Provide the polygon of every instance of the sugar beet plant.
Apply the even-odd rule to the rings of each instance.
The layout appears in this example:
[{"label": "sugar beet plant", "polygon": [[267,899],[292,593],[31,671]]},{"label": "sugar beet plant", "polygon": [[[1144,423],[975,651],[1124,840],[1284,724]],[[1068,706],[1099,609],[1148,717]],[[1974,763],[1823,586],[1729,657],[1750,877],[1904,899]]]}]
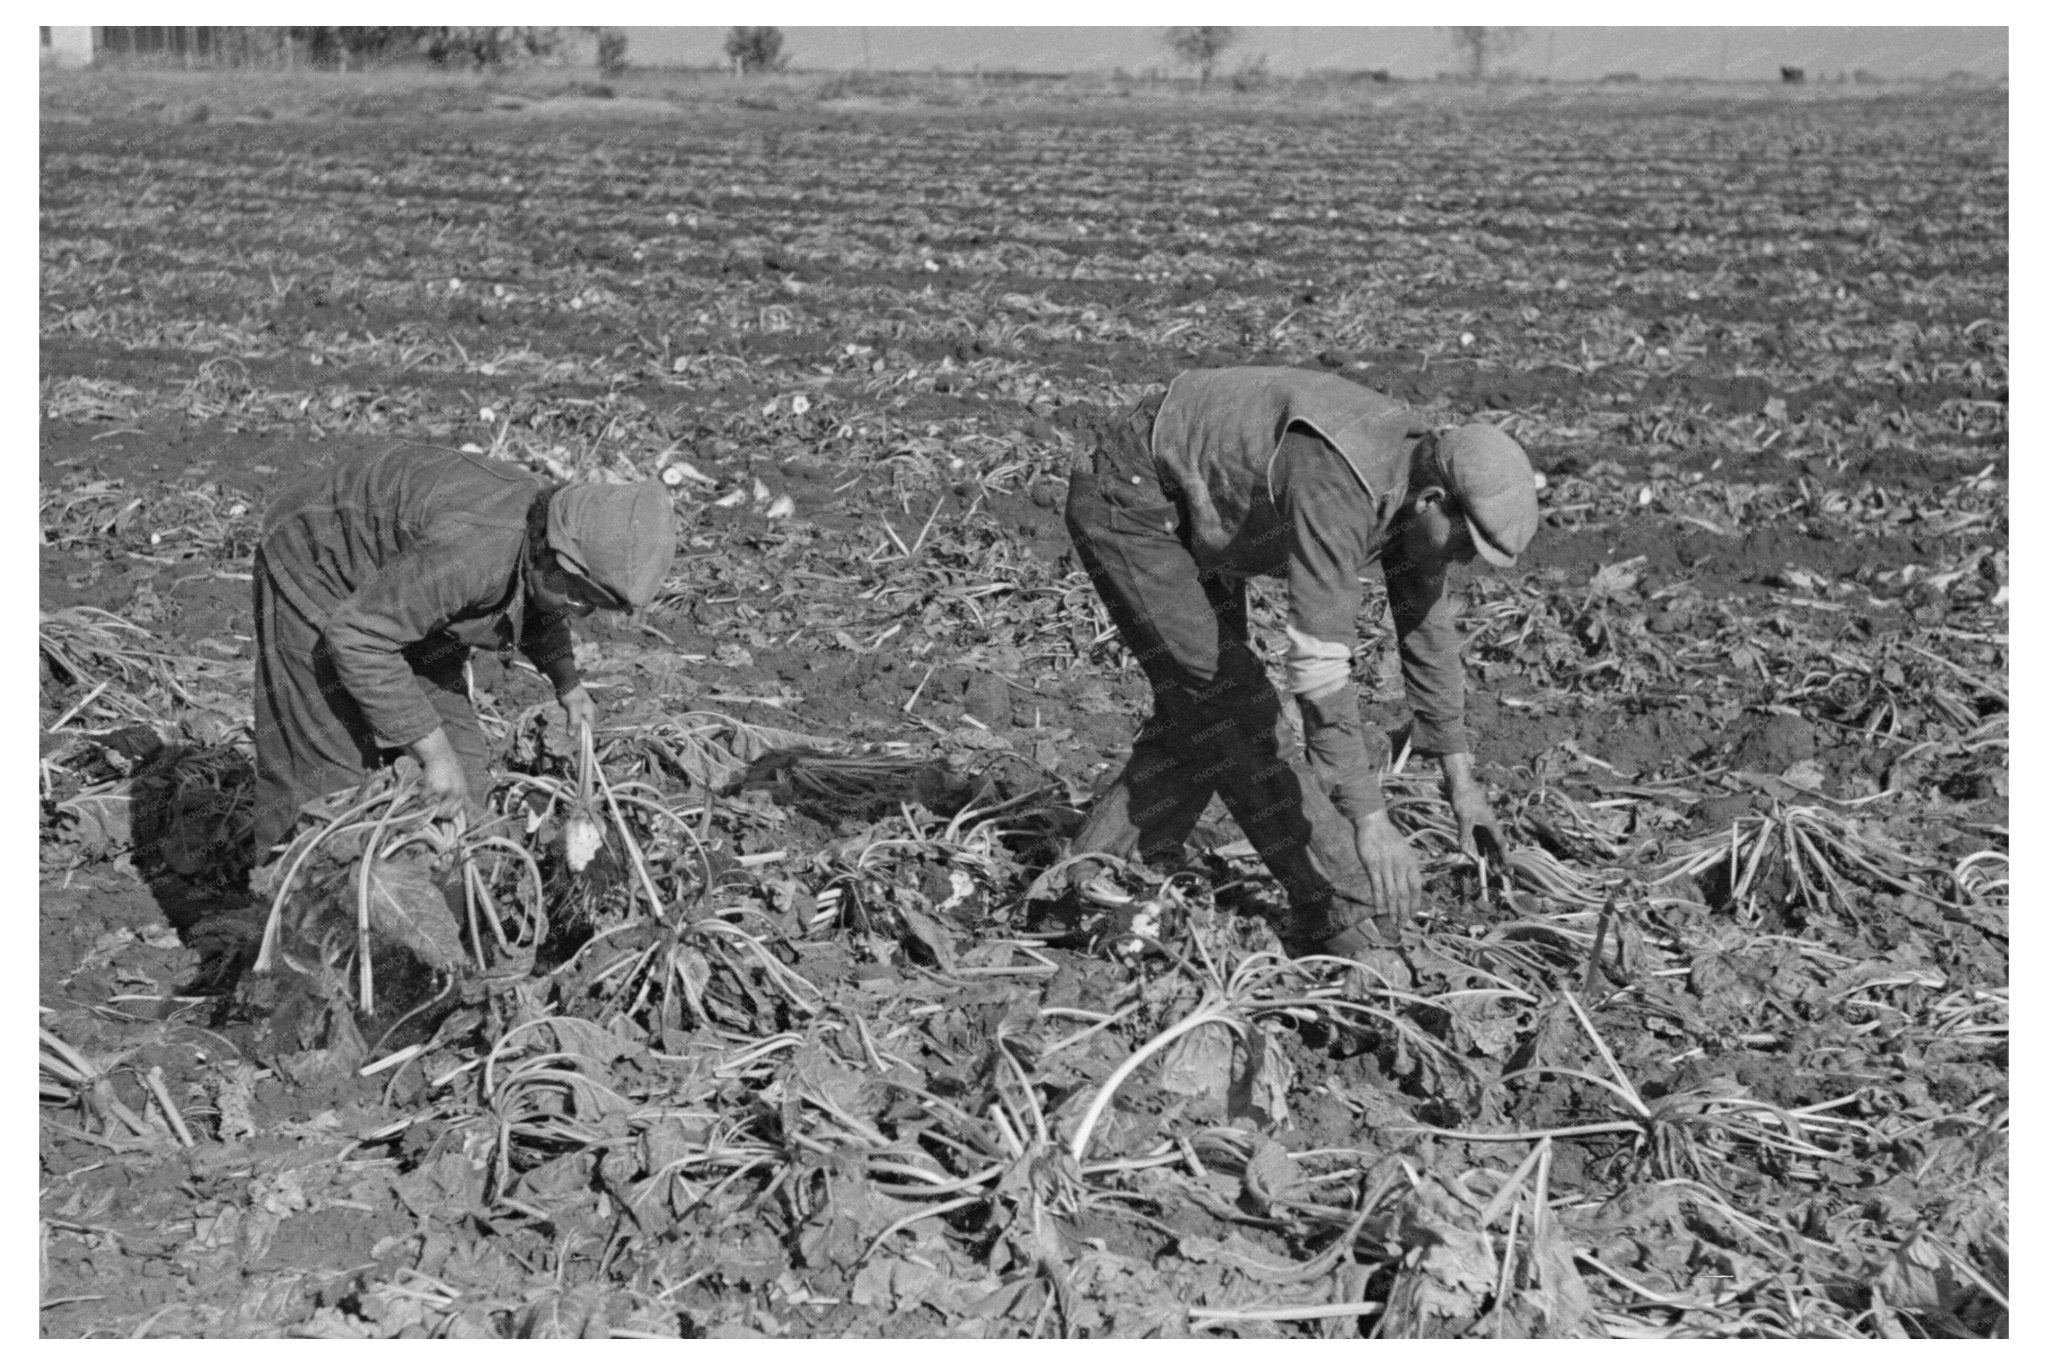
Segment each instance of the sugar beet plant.
[{"label": "sugar beet plant", "polygon": [[[125,121],[91,95],[42,134],[39,782],[44,950],[39,1075],[43,1329],[54,1334],[617,1335],[1960,1337],[2004,1334],[2010,1301],[2007,353],[2003,96],[1854,89],[1788,102],[1432,95],[1393,105],[1192,105],[871,116],[785,77],[730,98],[807,101],[801,116],[703,99],[687,119],[540,122],[550,103],[425,119],[366,109],[370,139],[287,117],[200,129]],[[1428,896],[1399,949],[1357,961],[1281,953],[1278,892],[1232,827],[1205,821],[1176,865],[1067,861],[1063,844],[1144,711],[1147,691],[1063,537],[1063,476],[1117,410],[1192,363],[1328,367],[1452,420],[1506,424],[1543,472],[1543,527],[1523,571],[1461,579],[1472,730],[1511,847],[1503,866],[1466,858],[1431,765],[1402,752],[1399,674],[1368,647],[1356,665],[1395,820],[1426,859]],[[263,496],[307,461],[404,438],[459,445],[560,478],[660,479],[676,500],[680,553],[650,612],[579,637],[579,663],[604,720],[572,735],[534,677],[479,660],[474,688],[497,775],[473,812],[449,824],[397,770],[306,812],[290,848],[241,896],[251,784],[247,587]],[[1253,634],[1270,659],[1284,648],[1279,595],[1253,592]]]}]

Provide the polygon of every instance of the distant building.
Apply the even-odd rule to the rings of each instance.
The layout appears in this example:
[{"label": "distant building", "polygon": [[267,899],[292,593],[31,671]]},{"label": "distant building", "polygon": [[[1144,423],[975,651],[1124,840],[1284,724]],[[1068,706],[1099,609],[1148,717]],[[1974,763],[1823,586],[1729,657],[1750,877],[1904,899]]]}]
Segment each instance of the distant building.
[{"label": "distant building", "polygon": [[[43,60],[60,67],[90,66],[111,60],[127,63],[158,65],[216,65],[231,61],[247,50],[250,30],[204,26],[107,26],[85,27],[47,26],[41,27]],[[280,33],[284,30],[255,30]]]},{"label": "distant building", "polygon": [[[345,70],[352,58],[359,65],[364,54],[337,44],[343,29],[319,28],[208,26],[117,26],[75,27],[41,26],[40,43],[43,63],[60,67],[103,65],[200,68],[248,66],[332,65],[338,59]],[[576,26],[556,29],[553,49],[542,60],[551,66],[589,66],[597,62],[597,32]],[[376,55],[376,60],[422,60],[409,37],[392,51]],[[389,30],[397,34],[422,30]]]},{"label": "distant building", "polygon": [[94,58],[94,29],[86,26],[40,26],[40,45],[42,61],[58,67],[82,67],[92,65]]}]

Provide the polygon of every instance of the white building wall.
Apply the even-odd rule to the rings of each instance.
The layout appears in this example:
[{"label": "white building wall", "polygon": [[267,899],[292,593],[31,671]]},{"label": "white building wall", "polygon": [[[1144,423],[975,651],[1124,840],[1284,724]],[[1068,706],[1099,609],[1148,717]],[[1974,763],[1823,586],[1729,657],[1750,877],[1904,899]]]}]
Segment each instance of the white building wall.
[{"label": "white building wall", "polygon": [[59,67],[81,67],[92,65],[94,53],[92,28],[88,26],[50,26],[50,45],[44,57]]}]

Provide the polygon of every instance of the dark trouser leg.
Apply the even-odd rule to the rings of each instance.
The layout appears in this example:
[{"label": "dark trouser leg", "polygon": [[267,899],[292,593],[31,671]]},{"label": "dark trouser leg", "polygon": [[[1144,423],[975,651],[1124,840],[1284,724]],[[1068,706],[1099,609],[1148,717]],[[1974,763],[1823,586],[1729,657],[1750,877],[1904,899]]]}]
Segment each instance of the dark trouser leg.
[{"label": "dark trouser leg", "polygon": [[1283,887],[1301,919],[1325,922],[1338,895],[1333,878],[1352,889],[1357,866],[1347,824],[1282,752],[1279,699],[1250,645],[1243,583],[1202,574],[1181,536],[1181,511],[1144,474],[1103,477],[1077,471],[1070,486],[1067,523],[1083,562],[1124,642],[1143,667],[1154,690],[1154,712],[1138,735],[1130,762],[1098,800],[1069,851],[1157,857],[1177,851],[1213,793],[1220,792],[1233,816]]},{"label": "dark trouser leg", "polygon": [[1100,852],[1162,864],[1174,861],[1214,793],[1216,758],[1202,748],[1200,713],[1176,696],[1155,694],[1154,711],[1141,728],[1125,767],[1091,807],[1089,817],[1071,843],[1070,853]]},{"label": "dark trouser leg", "polygon": [[1282,934],[1292,951],[1330,951],[1353,956],[1390,935],[1390,926],[1371,927],[1373,912],[1370,890],[1357,854],[1352,827],[1337,811],[1321,788],[1286,752],[1280,728],[1281,702],[1245,640],[1241,594],[1234,613],[1220,613],[1227,629],[1236,624],[1223,675],[1205,700],[1210,750],[1216,754],[1217,788],[1231,814],[1286,893],[1293,918]]},{"label": "dark trouser leg", "polygon": [[1204,746],[1205,710],[1187,688],[1179,684],[1175,642],[1210,637],[1212,658],[1218,629],[1215,614],[1198,583],[1194,561],[1176,535],[1179,513],[1153,483],[1141,486],[1106,484],[1087,472],[1076,472],[1070,484],[1067,520],[1077,551],[1125,646],[1140,663],[1154,689],[1154,710],[1141,727],[1126,766],[1098,798],[1069,848],[1072,853],[1100,852],[1170,861],[1184,843],[1215,790],[1218,758]]},{"label": "dark trouser leg", "polygon": [[1348,821],[1338,814],[1325,793],[1285,751],[1280,727],[1281,701],[1246,644],[1230,652],[1241,662],[1232,667],[1209,705],[1220,759],[1226,760],[1217,785],[1229,811],[1286,892],[1296,916],[1296,931],[1316,937],[1362,915],[1369,899]]},{"label": "dark trouser leg", "polygon": [[368,740],[368,727],[339,679],[316,631],[302,620],[270,583],[259,553],[253,582],[257,651],[254,704],[256,803],[252,832],[257,863],[265,861],[274,845],[289,838],[304,802],[356,785],[377,760]]}]

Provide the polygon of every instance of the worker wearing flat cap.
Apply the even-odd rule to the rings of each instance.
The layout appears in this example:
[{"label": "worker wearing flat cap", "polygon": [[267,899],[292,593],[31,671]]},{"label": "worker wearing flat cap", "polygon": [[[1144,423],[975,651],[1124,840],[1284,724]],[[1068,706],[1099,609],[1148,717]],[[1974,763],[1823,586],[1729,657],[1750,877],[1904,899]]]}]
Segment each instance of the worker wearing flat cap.
[{"label": "worker wearing flat cap", "polygon": [[[1463,717],[1463,678],[1448,567],[1474,560],[1511,567],[1536,532],[1535,476],[1520,446],[1486,424],[1432,430],[1411,408],[1334,375],[1273,366],[1190,370],[1110,423],[1072,470],[1066,518],[1082,562],[1153,690],[1153,708],[1120,775],[1096,800],[1069,853],[1106,853],[1169,866],[1216,793],[1287,892],[1293,917],[1282,935],[1290,951],[1351,955],[1394,946],[1400,925],[1421,902],[1421,859],[1389,819],[1375,761],[1370,760],[1351,668],[1366,569],[1378,563],[1387,587],[1417,752],[1437,756],[1465,850],[1500,858],[1505,849],[1485,792],[1475,777]],[[1280,701],[1249,641],[1245,581],[1259,575],[1286,581],[1287,683],[1301,710],[1305,763],[1282,753]]]},{"label": "worker wearing flat cap", "polygon": [[473,649],[520,649],[552,683],[572,725],[595,721],[595,708],[575,669],[569,621],[598,609],[637,610],[650,605],[673,559],[676,532],[667,491],[658,483],[549,485],[513,465],[463,452],[409,444],[321,469],[283,489],[266,514],[254,565],[256,799],[254,834],[258,861],[290,835],[305,802],[357,785],[368,771],[407,752],[421,764],[425,789],[445,814],[462,810],[485,792],[486,748],[468,693],[466,664]]}]

